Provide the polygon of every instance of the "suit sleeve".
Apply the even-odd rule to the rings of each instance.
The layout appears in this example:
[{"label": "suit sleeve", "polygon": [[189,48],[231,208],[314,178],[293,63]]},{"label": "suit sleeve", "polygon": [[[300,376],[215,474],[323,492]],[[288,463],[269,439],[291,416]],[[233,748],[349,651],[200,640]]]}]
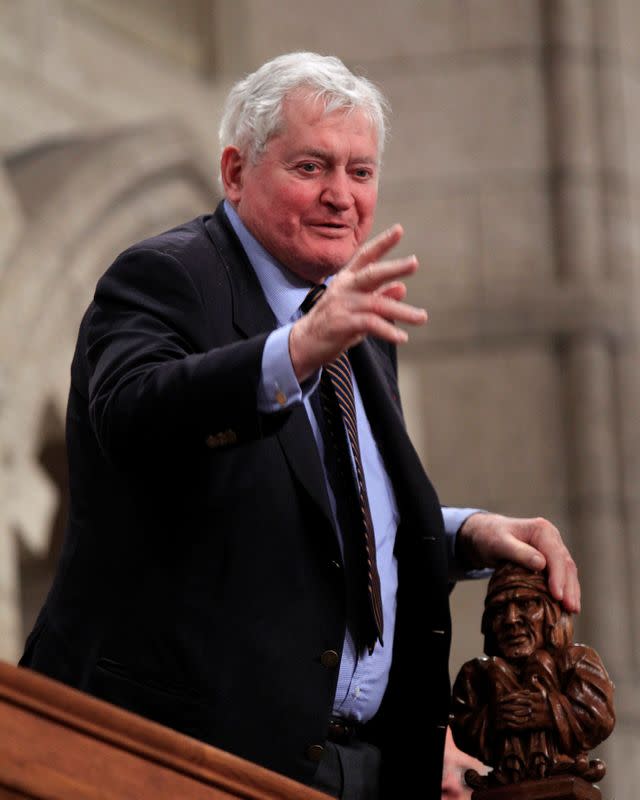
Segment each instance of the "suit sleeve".
[{"label": "suit sleeve", "polygon": [[[164,252],[137,249],[123,253],[98,283],[94,304],[87,319],[86,342],[90,418],[96,436],[105,454],[116,460],[138,453],[154,454],[172,448],[204,443],[208,435],[220,432],[233,432],[234,441],[241,442],[261,435],[261,422],[256,399],[263,349],[268,332],[244,341],[233,335],[231,324],[209,319],[199,292],[184,266],[173,256]],[[218,334],[219,346],[206,349],[214,337],[212,331],[225,329],[225,336]]]}]

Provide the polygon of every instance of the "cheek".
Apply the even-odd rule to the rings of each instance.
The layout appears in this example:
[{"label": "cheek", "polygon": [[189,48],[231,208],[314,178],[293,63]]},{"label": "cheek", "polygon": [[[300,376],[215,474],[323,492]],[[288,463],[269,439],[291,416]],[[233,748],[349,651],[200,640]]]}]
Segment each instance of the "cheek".
[{"label": "cheek", "polygon": [[356,236],[356,241],[358,245],[360,245],[367,241],[371,233],[373,226],[374,219],[372,215],[369,219],[362,221],[359,225],[357,229]]},{"label": "cheek", "polygon": [[541,608],[528,615],[528,617],[534,627],[538,630],[542,630],[544,619],[544,612]]},{"label": "cheek", "polygon": [[278,216],[283,219],[287,219],[296,224],[308,213],[314,209],[315,195],[311,188],[308,188],[303,184],[283,186],[280,191],[275,193],[273,199],[272,208]]},{"label": "cheek", "polygon": [[377,198],[377,190],[368,192],[360,197],[357,204],[359,219],[358,231],[357,232],[358,243],[365,241],[369,236],[373,227]]}]

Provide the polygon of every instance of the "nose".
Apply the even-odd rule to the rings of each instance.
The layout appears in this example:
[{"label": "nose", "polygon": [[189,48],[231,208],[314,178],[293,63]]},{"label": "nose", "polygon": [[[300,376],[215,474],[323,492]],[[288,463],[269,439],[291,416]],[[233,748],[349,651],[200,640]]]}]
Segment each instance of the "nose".
[{"label": "nose", "polygon": [[344,211],[349,209],[353,202],[353,197],[349,183],[349,179],[346,173],[337,171],[333,173],[328,177],[320,197],[321,201],[326,205],[337,211]]},{"label": "nose", "polygon": [[505,614],[505,621],[512,624],[516,622],[520,616],[518,607],[515,602],[510,602],[507,606]]}]

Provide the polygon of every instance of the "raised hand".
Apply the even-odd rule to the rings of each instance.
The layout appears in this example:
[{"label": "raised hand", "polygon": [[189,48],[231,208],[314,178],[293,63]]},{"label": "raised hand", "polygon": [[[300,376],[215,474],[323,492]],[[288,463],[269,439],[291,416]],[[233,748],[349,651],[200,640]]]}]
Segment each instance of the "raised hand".
[{"label": "raised hand", "polygon": [[289,348],[293,367],[299,381],[303,381],[323,365],[335,359],[337,355],[360,342],[369,334],[397,344],[407,341],[408,334],[393,323],[398,322],[421,326],[427,319],[426,311],[405,303],[406,287],[400,279],[413,274],[419,266],[415,255],[393,260],[379,260],[401,240],[404,231],[400,225],[394,225],[358,249],[354,257],[331,281],[327,290],[313,308],[292,327],[289,342]]}]

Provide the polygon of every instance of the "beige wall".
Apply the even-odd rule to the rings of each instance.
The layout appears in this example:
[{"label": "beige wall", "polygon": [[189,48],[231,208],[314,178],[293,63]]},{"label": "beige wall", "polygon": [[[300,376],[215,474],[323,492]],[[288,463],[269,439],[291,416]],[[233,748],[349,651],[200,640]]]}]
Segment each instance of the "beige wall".
[{"label": "beige wall", "polygon": [[[586,593],[579,635],[599,649],[618,686],[619,727],[605,753],[613,766],[604,793],[627,800],[640,773],[639,661],[640,467],[639,257],[640,159],[635,145],[640,135],[640,6],[633,0],[454,0],[340,1],[193,0],[179,4],[139,0],[0,0],[0,204],[0,654],[14,659],[22,643],[22,608],[31,616],[51,568],[46,556],[58,500],[55,470],[42,459],[43,446],[60,438],[49,409],[62,416],[74,329],[96,277],[125,243],[213,205],[217,114],[229,82],[277,53],[300,48],[336,54],[377,81],[391,100],[394,112],[377,225],[401,221],[407,230],[402,250],[419,254],[422,268],[411,284],[412,297],[430,310],[430,322],[402,352],[401,375],[409,427],[444,501],[492,508],[519,515],[544,514],[560,525],[578,560]],[[456,637],[451,668],[481,651],[479,627],[483,585],[460,585],[453,596]]]}]

